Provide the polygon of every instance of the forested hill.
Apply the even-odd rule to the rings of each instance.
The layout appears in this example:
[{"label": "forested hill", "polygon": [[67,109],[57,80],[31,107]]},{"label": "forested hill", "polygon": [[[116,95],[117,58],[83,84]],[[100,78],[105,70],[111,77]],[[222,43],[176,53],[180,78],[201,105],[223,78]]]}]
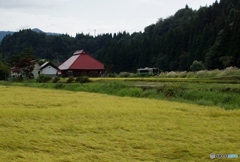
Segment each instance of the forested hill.
[{"label": "forested hill", "polygon": [[202,7],[198,10],[193,10],[186,5],[186,7],[177,11],[174,15],[164,19],[160,18],[155,24],[150,25],[145,28],[143,33],[137,33],[129,34],[125,32],[114,34],[105,34],[94,37],[89,35],[77,34],[74,38],[67,35],[53,36],[47,36],[42,33],[36,33],[29,30],[23,30],[8,36],[3,39],[0,48],[1,52],[9,58],[21,52],[27,48],[31,48],[37,58],[43,58],[53,60],[58,60],[63,61],[71,55],[75,50],[84,48],[104,63],[114,72],[129,71],[135,72],[137,68],[146,67],[157,67],[164,71],[176,70],[181,71],[190,70],[190,67],[194,60],[201,61],[207,69],[222,69],[229,66],[235,66],[240,67],[240,0],[220,0],[209,6]]},{"label": "forested hill", "polygon": [[104,62],[113,65],[113,71],[134,71],[138,68],[143,67],[158,67],[164,71],[177,70],[179,71],[190,70],[190,67],[194,60],[201,61],[204,63],[207,69],[221,69],[230,66],[235,66],[240,67],[240,0],[221,0],[220,2],[216,2],[210,6],[206,7],[201,7],[198,11],[194,11],[187,6],[184,8],[179,10],[172,16],[166,19],[159,19],[157,23],[151,25],[145,28],[144,33],[132,35],[130,39],[124,40],[120,42],[113,41],[109,42],[99,54],[98,58]]}]

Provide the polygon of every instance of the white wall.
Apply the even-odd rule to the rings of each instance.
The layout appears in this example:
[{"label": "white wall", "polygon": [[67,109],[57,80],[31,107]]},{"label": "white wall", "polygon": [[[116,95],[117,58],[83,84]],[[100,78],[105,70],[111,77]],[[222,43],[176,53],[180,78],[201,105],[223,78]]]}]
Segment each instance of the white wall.
[{"label": "white wall", "polygon": [[48,75],[56,75],[57,71],[57,69],[53,68],[53,67],[49,65],[47,66],[43,69],[41,70],[41,74]]},{"label": "white wall", "polygon": [[34,78],[38,78],[39,74],[38,73],[40,67],[41,66],[37,63],[36,62],[34,68],[32,72],[34,76]]}]

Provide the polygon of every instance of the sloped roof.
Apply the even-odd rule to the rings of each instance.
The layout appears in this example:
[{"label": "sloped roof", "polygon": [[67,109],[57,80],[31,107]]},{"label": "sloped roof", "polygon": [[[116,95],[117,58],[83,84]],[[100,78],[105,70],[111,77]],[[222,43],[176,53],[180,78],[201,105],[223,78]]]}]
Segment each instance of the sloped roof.
[{"label": "sloped roof", "polygon": [[54,68],[58,70],[58,67],[53,64],[50,62],[46,62],[40,66],[40,70],[41,70],[48,66],[52,66]]},{"label": "sloped roof", "polygon": [[104,70],[104,64],[103,64],[88,54],[83,50],[77,50],[79,51],[74,52],[73,56],[72,56],[62,64],[59,67],[60,70],[93,70]]}]

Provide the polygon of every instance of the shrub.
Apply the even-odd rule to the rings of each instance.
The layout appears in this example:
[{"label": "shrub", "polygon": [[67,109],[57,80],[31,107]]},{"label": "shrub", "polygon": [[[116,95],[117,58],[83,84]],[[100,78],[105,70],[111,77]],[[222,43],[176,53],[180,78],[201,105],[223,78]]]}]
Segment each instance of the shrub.
[{"label": "shrub", "polygon": [[74,80],[73,76],[72,78],[71,76],[69,79],[68,77],[67,83],[72,83]]},{"label": "shrub", "polygon": [[54,77],[53,82],[53,83],[57,83],[60,79],[60,77],[56,76],[58,77]]},{"label": "shrub", "polygon": [[217,74],[217,77],[228,77],[231,76],[229,77],[234,76],[239,76],[240,74],[240,70],[238,68],[234,67],[229,67],[223,70]]},{"label": "shrub", "polygon": [[177,77],[178,73],[174,71],[172,71],[167,73],[166,72],[166,77],[171,77],[169,78],[176,77]]},{"label": "shrub", "polygon": [[141,97],[154,98],[158,98],[158,93],[157,89],[147,89],[143,90],[143,92],[141,93]]},{"label": "shrub", "polygon": [[122,72],[118,75],[121,77],[125,77],[123,78],[128,77],[130,76],[130,73],[128,72]]},{"label": "shrub", "polygon": [[22,82],[23,80],[23,78],[21,74],[20,76],[12,77],[12,81],[15,82]]},{"label": "shrub", "polygon": [[52,78],[49,76],[44,75],[40,75],[37,79],[36,81],[40,83],[45,83],[51,80]]},{"label": "shrub", "polygon": [[86,76],[81,76],[76,78],[76,82],[81,83],[85,83],[90,82],[89,78]]},{"label": "shrub", "polygon": [[177,73],[175,77],[182,78],[186,78],[188,73],[187,71],[181,71],[177,72]]},{"label": "shrub", "polygon": [[193,71],[197,71],[204,70],[205,69],[204,64],[200,61],[194,60],[191,66],[190,67],[191,70]]},{"label": "shrub", "polygon": [[110,73],[109,72],[108,77],[116,77],[118,75],[115,73]]}]

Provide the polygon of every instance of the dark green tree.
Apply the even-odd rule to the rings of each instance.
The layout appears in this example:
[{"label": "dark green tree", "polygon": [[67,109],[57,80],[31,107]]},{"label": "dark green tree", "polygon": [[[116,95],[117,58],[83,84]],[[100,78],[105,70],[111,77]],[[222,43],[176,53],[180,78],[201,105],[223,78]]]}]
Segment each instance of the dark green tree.
[{"label": "dark green tree", "polygon": [[204,64],[200,61],[194,60],[191,66],[190,67],[191,71],[198,71],[206,69],[205,68]]},{"label": "dark green tree", "polygon": [[1,53],[0,56],[0,80],[7,80],[7,76],[9,75],[9,68],[6,64],[6,63],[3,58]]}]

